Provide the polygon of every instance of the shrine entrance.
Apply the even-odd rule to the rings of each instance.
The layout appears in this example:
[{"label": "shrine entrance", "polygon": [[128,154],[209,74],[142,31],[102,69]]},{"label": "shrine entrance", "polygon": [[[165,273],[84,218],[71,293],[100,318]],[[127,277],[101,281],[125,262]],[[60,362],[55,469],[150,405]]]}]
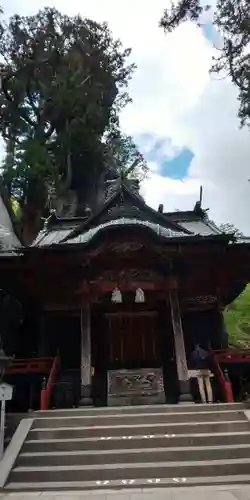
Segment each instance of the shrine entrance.
[{"label": "shrine entrance", "polygon": [[[95,379],[100,391],[104,393],[102,388],[104,381],[106,386],[105,399],[101,404],[116,405],[145,404],[163,403],[166,401],[164,387],[164,370],[162,356],[162,333],[164,329],[161,324],[161,315],[157,309],[148,310],[140,306],[127,306],[123,304],[107,311],[102,311],[99,327],[98,344],[96,337],[95,346],[97,356],[93,355],[96,361]],[[106,349],[99,344],[105,340]],[[101,324],[103,335],[101,341],[100,328]],[[104,367],[104,353],[106,362]]]},{"label": "shrine entrance", "polygon": [[160,365],[159,352],[159,344],[157,334],[157,311],[141,311],[137,312],[129,312],[109,313],[103,314],[108,324],[107,332],[108,356],[108,370],[122,368],[130,369],[135,368],[154,367]]},{"label": "shrine entrance", "polygon": [[177,377],[174,350],[174,342],[170,312],[163,301],[151,305],[150,309],[138,304],[121,304],[114,306],[107,303],[101,307],[96,306],[92,311],[91,335],[92,341],[92,365],[94,369],[93,385],[94,403],[99,406],[115,404],[125,405],[130,404],[150,404],[170,402],[176,402],[176,391]]}]

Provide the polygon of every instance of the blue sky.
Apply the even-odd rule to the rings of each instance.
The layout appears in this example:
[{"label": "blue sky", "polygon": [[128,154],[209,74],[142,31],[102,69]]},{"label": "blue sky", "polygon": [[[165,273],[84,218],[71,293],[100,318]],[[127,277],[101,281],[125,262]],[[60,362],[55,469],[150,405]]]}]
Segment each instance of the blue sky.
[{"label": "blue sky", "polygon": [[212,24],[213,23],[207,23],[202,26],[202,30],[205,37],[208,41],[212,42],[214,38],[215,33],[215,29]]},{"label": "blue sky", "polygon": [[203,25],[202,24],[202,29],[203,35],[207,41],[211,43],[218,48],[220,47],[223,41],[221,36],[218,30],[213,26],[212,22],[208,22]]},{"label": "blue sky", "polygon": [[[189,167],[195,155],[193,151],[187,147],[179,148],[173,146],[171,137],[155,138],[149,134],[145,134],[139,141],[142,145],[146,159],[150,162],[157,163],[158,167],[157,170],[160,176],[172,179],[179,179],[181,180],[188,176]],[[203,37],[210,42],[213,42],[216,38],[217,33],[212,23],[208,22],[202,26]],[[167,150],[169,154],[163,154]]]},{"label": "blue sky", "polygon": [[183,148],[177,155],[170,159],[167,159],[161,164],[159,173],[164,177],[169,177],[175,179],[182,179],[187,176],[189,167],[191,162],[194,157],[194,153],[188,148]]},{"label": "blue sky", "polygon": [[185,146],[181,147],[174,144],[171,137],[159,137],[149,133],[147,134],[143,134],[135,139],[139,148],[150,165],[157,165],[157,171],[159,175],[165,178],[175,179],[179,179],[181,180],[187,177],[190,165],[195,155],[192,150]]}]

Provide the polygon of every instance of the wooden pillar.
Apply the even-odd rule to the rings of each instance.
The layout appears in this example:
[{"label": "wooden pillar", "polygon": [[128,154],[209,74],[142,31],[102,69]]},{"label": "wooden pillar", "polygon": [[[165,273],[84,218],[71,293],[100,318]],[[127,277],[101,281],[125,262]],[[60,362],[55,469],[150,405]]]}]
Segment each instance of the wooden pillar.
[{"label": "wooden pillar", "polygon": [[189,402],[193,401],[190,388],[190,382],[187,363],[185,346],[183,332],[180,310],[178,293],[177,282],[173,280],[170,287],[169,294],[169,298],[171,313],[173,331],[175,348],[175,355],[177,368],[177,372],[179,385],[179,402]]},{"label": "wooden pillar", "polygon": [[81,309],[81,397],[80,404],[85,405],[91,405],[93,400],[92,399],[92,380],[91,357],[91,332],[90,309],[90,304],[85,304]]}]

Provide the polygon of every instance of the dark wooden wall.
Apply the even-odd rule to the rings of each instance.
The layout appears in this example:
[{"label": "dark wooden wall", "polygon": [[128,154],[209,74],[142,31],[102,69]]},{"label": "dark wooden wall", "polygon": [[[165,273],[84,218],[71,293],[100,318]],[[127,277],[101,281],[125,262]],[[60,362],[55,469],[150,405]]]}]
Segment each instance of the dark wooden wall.
[{"label": "dark wooden wall", "polygon": [[222,324],[220,313],[217,308],[208,310],[188,312],[184,314],[182,319],[185,343],[187,353],[191,351],[195,344],[199,344],[205,348],[207,348],[210,344],[213,349],[220,349],[226,346],[227,340],[227,336]]}]

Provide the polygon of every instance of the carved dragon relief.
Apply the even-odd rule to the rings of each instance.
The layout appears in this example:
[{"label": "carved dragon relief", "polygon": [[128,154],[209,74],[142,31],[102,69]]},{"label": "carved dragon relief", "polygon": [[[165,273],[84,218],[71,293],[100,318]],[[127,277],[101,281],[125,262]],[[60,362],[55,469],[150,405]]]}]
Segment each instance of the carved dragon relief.
[{"label": "carved dragon relief", "polygon": [[[98,260],[98,258],[106,255],[112,258],[110,254],[113,252],[114,254],[122,256],[142,251],[143,250],[148,250],[148,243],[143,241],[133,240],[123,240],[125,239],[117,240],[113,241],[109,241],[89,250],[89,252],[84,254],[84,261],[81,267],[85,267],[86,265],[90,265],[93,261]],[[152,257],[158,258],[158,255],[156,255],[154,249],[152,249]]]},{"label": "carved dragon relief", "polygon": [[142,242],[136,242],[130,241],[132,242],[114,242],[110,244],[110,250],[116,252],[122,253],[127,252],[135,252],[142,249],[144,245],[143,244]]},{"label": "carved dragon relief", "polygon": [[103,241],[101,245],[97,245],[99,246],[90,250],[89,255],[93,256],[98,255],[102,253],[106,253],[111,251],[116,252],[122,253],[127,252],[132,252],[140,250],[144,247],[148,247],[148,242],[136,239],[131,239],[133,238],[128,239],[120,238],[118,239],[117,237],[111,241],[109,238],[107,242]]},{"label": "carved dragon relief", "polygon": [[119,270],[109,269],[103,270],[101,274],[97,276],[94,282],[96,283],[107,282],[114,283],[121,287],[134,284],[132,282],[150,284],[159,283],[163,283],[164,279],[162,275],[153,270],[146,269],[146,270],[142,269],[132,268],[123,269]]}]

